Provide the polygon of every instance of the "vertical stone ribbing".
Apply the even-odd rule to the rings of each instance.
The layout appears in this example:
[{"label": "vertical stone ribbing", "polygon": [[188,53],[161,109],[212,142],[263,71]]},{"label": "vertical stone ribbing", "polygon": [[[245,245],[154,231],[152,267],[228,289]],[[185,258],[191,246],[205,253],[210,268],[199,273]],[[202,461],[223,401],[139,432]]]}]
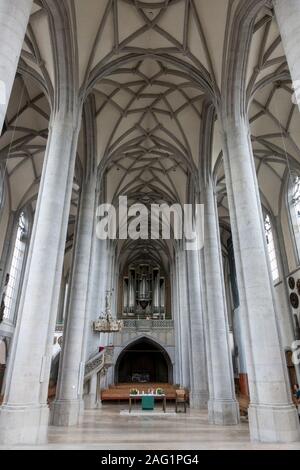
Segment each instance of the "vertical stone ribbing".
[{"label": "vertical stone ribbing", "polygon": [[190,315],[187,295],[187,283],[186,260],[186,253],[183,249],[178,252],[178,258],[177,273],[178,275],[177,284],[179,300],[179,313],[180,335],[180,344],[181,348],[180,352],[181,356],[181,385],[187,388],[190,388],[191,382],[191,345],[190,326],[189,315]]},{"label": "vertical stone ribbing", "polygon": [[79,424],[83,408],[83,387],[88,329],[91,327],[87,313],[87,305],[88,283],[91,259],[95,197],[96,187],[96,175],[92,176],[83,184],[77,229],[76,241],[74,252],[69,301],[67,316],[64,329],[64,338],[60,365],[56,399],[53,404],[52,413],[52,424],[62,426],[67,426]]},{"label": "vertical stone ribbing", "polygon": [[5,398],[0,411],[0,443],[5,444],[22,443],[34,444],[47,441],[48,414],[47,397],[53,339],[59,298],[59,287],[62,274],[65,244],[70,206],[78,135],[78,117],[73,114],[53,115],[48,140],[35,218],[18,317],[17,325],[10,358]]},{"label": "vertical stone ribbing", "polygon": [[206,294],[206,332],[207,358],[209,382],[209,398],[208,407],[210,424],[231,425],[238,424],[239,420],[239,408],[235,396],[232,361],[229,343],[229,334],[224,284],[218,218],[213,185],[210,181],[207,186],[203,191],[204,215],[204,254]]},{"label": "vertical stone ribbing", "polygon": [[172,308],[174,323],[175,345],[175,362],[174,379],[176,384],[181,384],[181,357],[180,350],[181,352],[180,337],[180,333],[179,310],[178,293],[177,284],[176,259],[176,253],[175,256],[172,268]]},{"label": "vertical stone ribbing", "polygon": [[204,325],[200,274],[199,255],[198,251],[187,251],[188,295],[189,300],[190,322],[191,350],[191,379],[190,402],[191,407],[196,409],[207,408],[208,396],[207,366],[206,361]]},{"label": "vertical stone ribbing", "polygon": [[294,441],[299,439],[299,424],[296,410],[291,401],[291,396],[287,379],[287,373],[283,349],[280,341],[278,320],[276,310],[272,282],[270,275],[263,223],[262,213],[250,136],[249,126],[247,120],[241,118],[238,122],[226,116],[223,120],[224,138],[224,164],[232,230],[235,254],[240,301],[240,312],[247,365],[251,403],[249,410],[250,433],[253,440],[276,442]]}]

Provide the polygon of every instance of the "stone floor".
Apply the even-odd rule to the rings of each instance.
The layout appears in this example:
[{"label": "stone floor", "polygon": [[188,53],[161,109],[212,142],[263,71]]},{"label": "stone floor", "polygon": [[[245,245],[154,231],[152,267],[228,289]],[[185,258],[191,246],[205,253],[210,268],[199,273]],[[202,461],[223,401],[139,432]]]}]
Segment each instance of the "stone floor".
[{"label": "stone floor", "polygon": [[[36,446],[34,449],[59,449],[63,450],[70,449],[113,450],[171,450],[238,449],[244,450],[259,449],[300,449],[300,443],[285,445],[266,445],[252,444],[249,439],[248,425],[244,422],[237,426],[223,427],[208,425],[207,414],[203,412],[189,411],[186,415],[182,412],[176,416],[120,416],[120,411],[126,409],[126,405],[105,405],[99,410],[85,412],[82,424],[77,427],[68,428],[50,427],[49,434],[49,444],[45,446]],[[14,447],[14,449],[33,449],[32,447]]]}]

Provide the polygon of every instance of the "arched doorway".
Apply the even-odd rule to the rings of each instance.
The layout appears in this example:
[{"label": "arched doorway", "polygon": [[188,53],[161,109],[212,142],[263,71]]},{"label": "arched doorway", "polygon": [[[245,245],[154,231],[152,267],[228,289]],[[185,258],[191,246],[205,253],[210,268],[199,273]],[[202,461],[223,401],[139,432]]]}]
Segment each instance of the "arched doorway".
[{"label": "arched doorway", "polygon": [[166,383],[173,383],[173,378],[172,364],[168,354],[160,345],[148,338],[143,337],[143,338],[133,342],[123,350],[118,359],[115,368],[115,373],[116,383],[123,383],[138,382],[145,383],[149,382]]}]

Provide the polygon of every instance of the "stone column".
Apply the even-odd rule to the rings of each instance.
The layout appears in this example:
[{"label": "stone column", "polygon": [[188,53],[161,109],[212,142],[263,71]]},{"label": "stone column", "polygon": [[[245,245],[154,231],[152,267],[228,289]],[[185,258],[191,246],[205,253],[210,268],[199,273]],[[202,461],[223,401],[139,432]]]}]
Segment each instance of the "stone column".
[{"label": "stone column", "polygon": [[222,263],[218,218],[214,190],[211,180],[203,191],[204,217],[204,250],[206,305],[206,333],[207,357],[209,384],[209,399],[208,406],[210,423],[222,425],[234,425],[239,423],[239,407],[235,397],[235,393],[231,352],[229,342],[229,333]]},{"label": "stone column", "polygon": [[65,276],[63,276],[61,282],[60,290],[59,303],[57,318],[56,322],[58,323],[56,324],[63,324],[64,320],[65,302],[67,291],[67,280]]},{"label": "stone column", "polygon": [[300,4],[299,0],[273,0],[276,18],[277,20],[284,50],[286,56],[290,71],[295,91],[296,100],[299,108],[300,108],[300,57],[299,53],[300,31],[299,24],[300,26]]},{"label": "stone column", "polygon": [[179,312],[180,334],[181,356],[181,384],[183,387],[190,388],[191,382],[191,347],[190,324],[189,315],[190,315],[188,302],[187,289],[186,255],[185,249],[181,249],[178,253],[178,267],[177,271],[178,275],[177,284],[179,299]]},{"label": "stone column", "polygon": [[235,344],[238,354],[235,356],[238,362],[239,384],[239,390],[241,394],[249,397],[249,392],[247,371],[244,347],[240,322],[240,303],[237,282],[236,270],[233,247],[232,238],[227,241],[228,257],[229,264],[230,282],[232,297],[234,311],[233,312],[233,328]]},{"label": "stone column", "polygon": [[21,52],[28,23],[33,4],[33,0],[0,0],[0,136],[1,134],[14,81]]},{"label": "stone column", "polygon": [[[109,245],[108,258],[108,269],[107,290],[112,294],[110,300],[111,310],[111,314],[114,319],[117,313],[115,309],[116,305],[115,298],[116,300],[117,292],[115,283],[116,263],[115,264],[116,259],[114,242],[111,241],[107,244]],[[113,346],[114,342],[115,334],[113,333],[103,333],[101,336],[101,341],[105,340],[105,346]],[[105,382],[106,387],[108,387],[114,383],[114,367],[111,367],[106,371]]]},{"label": "stone column", "polygon": [[59,426],[69,426],[79,424],[84,407],[83,402],[83,387],[88,329],[91,327],[87,313],[87,303],[88,285],[91,257],[94,222],[94,213],[96,186],[96,175],[94,174],[83,183],[77,227],[76,241],[74,249],[72,270],[70,286],[69,302],[64,330],[63,346],[60,364],[56,398],[52,407],[52,424]]},{"label": "stone column", "polygon": [[47,146],[28,259],[20,304],[17,324],[9,364],[4,402],[0,410],[0,444],[35,444],[45,442],[47,437],[48,415],[47,395],[56,318],[59,299],[59,287],[62,274],[65,245],[70,207],[77,143],[79,130],[78,115],[70,114],[55,114],[51,121]]},{"label": "stone column", "polygon": [[[105,240],[99,240],[94,232],[92,257],[91,264],[91,268],[89,276],[88,297],[88,305],[89,317],[91,321],[97,320],[99,316],[104,314],[105,308],[106,285],[107,271],[107,249]],[[91,355],[95,354],[99,346],[104,346],[101,341],[101,334],[90,331],[90,335],[88,341],[88,354]]]},{"label": "stone column", "polygon": [[234,325],[234,333],[235,341],[238,351],[238,362],[239,382],[240,394],[244,395],[249,397],[249,393],[248,378],[246,362],[245,353],[244,343],[242,335],[241,323],[240,318],[240,307],[237,307],[234,311],[233,319]]},{"label": "stone column", "polygon": [[234,246],[240,301],[240,314],[244,341],[251,402],[249,410],[249,419],[251,439],[266,442],[287,442],[299,440],[299,421],[295,407],[291,402],[291,396],[289,388],[283,347],[280,343],[279,326],[274,298],[273,285],[270,273],[261,206],[250,136],[248,120],[240,118],[236,121],[229,116],[223,116],[224,140],[224,164]]},{"label": "stone column", "polygon": [[[94,232],[91,264],[89,276],[87,311],[87,316],[90,320],[90,323],[98,319],[99,316],[104,314],[105,307],[107,268],[107,242],[104,240],[99,240],[96,235],[96,226]],[[100,375],[95,374],[90,380],[89,387],[89,393],[87,397],[84,397],[85,403],[85,407],[89,409],[101,406],[100,398],[98,395],[99,389]],[[106,346],[106,341],[107,335],[89,329],[87,343],[87,359],[95,355],[99,350],[99,346]],[[94,396],[97,398],[94,400]]]},{"label": "stone column", "polygon": [[207,367],[206,360],[204,324],[200,274],[199,255],[198,251],[187,251],[188,294],[190,317],[191,347],[191,382],[190,403],[191,407],[196,409],[207,408],[208,398],[208,390]]},{"label": "stone column", "polygon": [[180,344],[180,332],[179,315],[178,300],[176,278],[176,263],[174,259],[172,267],[172,273],[171,277],[172,281],[172,316],[174,323],[175,350],[175,356],[174,379],[174,384],[181,384],[181,358],[180,349],[181,351]]}]

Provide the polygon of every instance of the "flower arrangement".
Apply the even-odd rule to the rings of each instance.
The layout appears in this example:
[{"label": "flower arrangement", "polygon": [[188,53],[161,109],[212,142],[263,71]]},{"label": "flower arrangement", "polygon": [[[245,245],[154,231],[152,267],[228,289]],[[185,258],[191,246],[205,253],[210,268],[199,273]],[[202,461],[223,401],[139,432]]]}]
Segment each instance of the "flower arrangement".
[{"label": "flower arrangement", "polygon": [[134,388],[135,389],[131,389],[130,391],[130,395],[138,395],[139,391],[138,390]]},{"label": "flower arrangement", "polygon": [[161,388],[157,388],[156,390],[156,394],[159,395],[163,395],[164,394],[164,390]]}]

